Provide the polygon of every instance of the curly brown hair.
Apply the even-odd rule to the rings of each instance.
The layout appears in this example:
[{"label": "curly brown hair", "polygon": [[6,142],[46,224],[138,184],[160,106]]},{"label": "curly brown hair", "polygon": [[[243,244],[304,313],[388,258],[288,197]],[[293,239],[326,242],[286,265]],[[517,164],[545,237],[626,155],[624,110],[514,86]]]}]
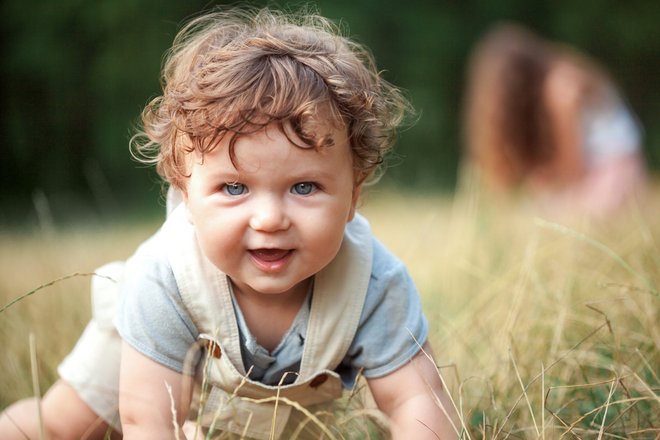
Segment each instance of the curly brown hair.
[{"label": "curly brown hair", "polygon": [[183,190],[187,171],[185,155],[194,151],[203,154],[214,148],[225,135],[230,135],[229,153],[234,161],[233,146],[238,137],[276,122],[286,135],[285,124],[305,143],[299,147],[319,148],[333,144],[332,138],[312,132],[311,124],[321,107],[329,107],[332,123],[347,127],[357,185],[373,177],[393,143],[398,128],[412,109],[402,92],[382,78],[369,51],[359,44],[343,36],[338,26],[310,10],[288,13],[268,9],[234,8],[227,10],[215,10],[193,19],[181,29],[165,59],[162,71],[162,94],[151,101],[142,112],[142,128],[131,141],[133,155],[142,163],[155,164],[160,175],[173,186]]}]

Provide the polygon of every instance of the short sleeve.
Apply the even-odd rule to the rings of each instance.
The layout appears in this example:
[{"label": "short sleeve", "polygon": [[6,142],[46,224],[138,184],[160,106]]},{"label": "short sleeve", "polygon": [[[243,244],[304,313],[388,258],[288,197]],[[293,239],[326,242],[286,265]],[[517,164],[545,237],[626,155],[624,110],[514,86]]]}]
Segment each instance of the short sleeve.
[{"label": "short sleeve", "polygon": [[420,349],[428,337],[428,323],[423,313],[418,292],[404,264],[376,241],[374,241],[374,257],[371,278],[357,333],[346,357],[338,369],[346,386],[351,386],[359,369],[366,378],[381,377],[393,372],[410,360]]},{"label": "short sleeve", "polygon": [[149,251],[148,245],[140,249],[127,261],[121,301],[114,323],[123,340],[145,356],[177,372],[183,372],[187,353],[194,346],[198,332],[183,305],[172,270],[165,256]]}]

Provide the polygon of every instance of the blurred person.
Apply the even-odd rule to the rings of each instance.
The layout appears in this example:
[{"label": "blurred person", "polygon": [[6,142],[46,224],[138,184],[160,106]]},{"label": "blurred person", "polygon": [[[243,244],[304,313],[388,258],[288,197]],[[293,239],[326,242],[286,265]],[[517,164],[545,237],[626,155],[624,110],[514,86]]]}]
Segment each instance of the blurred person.
[{"label": "blurred person", "polygon": [[[353,386],[359,374],[365,377],[378,408],[387,416],[393,439],[457,439],[456,415],[431,354],[427,324],[416,288],[405,266],[372,235],[368,221],[355,211],[364,183],[374,176],[410,106],[399,90],[381,78],[368,51],[340,35],[330,21],[315,15],[291,16],[270,10],[236,9],[209,13],[194,19],[179,33],[163,67],[163,92],[143,112],[143,134],[133,144],[141,161],[154,164],[169,186],[168,215],[161,229],[125,263],[112,264],[99,270],[103,276],[93,287],[94,316],[75,348],[59,368],[62,378],[46,395],[41,409],[50,438],[101,438],[105,428],[128,439],[179,438],[181,425],[192,436],[196,430],[184,421],[200,412],[202,428],[249,438],[287,438],[283,431],[299,407],[331,403]],[[7,409],[0,419],[2,439],[38,437],[36,401],[29,399]],[[200,403],[192,391],[208,393]],[[115,314],[113,300],[122,297]]]},{"label": "blurred person", "polygon": [[501,24],[486,34],[476,46],[469,62],[463,130],[468,164],[475,166],[484,183],[498,192],[520,191],[531,196],[546,214],[562,216],[583,215],[600,219],[617,211],[644,188],[645,170],[641,149],[642,129],[613,82],[600,66],[586,56],[565,45],[543,40],[529,30],[517,24]]}]

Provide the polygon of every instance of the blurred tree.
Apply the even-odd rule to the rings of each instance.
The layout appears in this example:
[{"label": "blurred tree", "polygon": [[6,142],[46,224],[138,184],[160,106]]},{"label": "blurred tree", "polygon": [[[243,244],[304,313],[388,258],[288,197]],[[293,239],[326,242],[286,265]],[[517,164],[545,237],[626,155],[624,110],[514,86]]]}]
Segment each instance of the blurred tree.
[{"label": "blurred tree", "polygon": [[[3,61],[0,73],[2,87],[0,129],[3,142],[0,202],[5,206],[18,206],[21,212],[28,208],[36,191],[43,192],[59,216],[78,216],[89,205],[104,213],[111,212],[133,196],[131,191],[140,180],[128,153],[129,131],[149,97],[157,94],[160,62],[163,52],[170,44],[180,20],[205,6],[202,1],[162,2],[151,0],[102,0],[94,2],[63,0],[56,2],[30,0],[3,2],[1,12]],[[145,189],[144,176],[140,188]]]}]

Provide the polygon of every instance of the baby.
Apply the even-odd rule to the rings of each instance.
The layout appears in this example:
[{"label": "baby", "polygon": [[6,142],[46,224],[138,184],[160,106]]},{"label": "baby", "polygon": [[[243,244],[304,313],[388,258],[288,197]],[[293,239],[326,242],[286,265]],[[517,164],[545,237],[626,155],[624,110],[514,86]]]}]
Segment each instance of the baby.
[{"label": "baby", "polygon": [[[272,10],[236,9],[208,13],[191,21],[178,35],[163,67],[163,93],[143,111],[143,134],[134,139],[135,154],[145,163],[152,163],[170,186],[170,212],[163,226],[125,264],[111,266],[121,300],[113,321],[114,343],[105,341],[97,362],[116,367],[117,373],[104,373],[104,388],[90,387],[90,351],[99,351],[98,343],[81,341],[60,369],[62,378],[46,396],[44,420],[53,437],[80,438],[97,414],[104,419],[94,432],[100,439],[105,426],[127,439],[175,438],[199,432],[226,433],[253,438],[285,438],[315,409],[336,399],[353,386],[359,373],[365,377],[378,408],[388,417],[393,439],[458,438],[455,413],[432,357],[427,325],[415,287],[403,264],[372,236],[368,222],[355,211],[364,184],[374,177],[409,106],[398,90],[381,78],[367,50],[340,35],[330,22],[314,14],[286,15]],[[27,433],[36,426],[25,402],[8,409],[0,422],[0,433],[17,426]],[[318,438],[324,425],[309,423],[302,438]],[[65,403],[68,407],[66,424],[56,412]]]}]

